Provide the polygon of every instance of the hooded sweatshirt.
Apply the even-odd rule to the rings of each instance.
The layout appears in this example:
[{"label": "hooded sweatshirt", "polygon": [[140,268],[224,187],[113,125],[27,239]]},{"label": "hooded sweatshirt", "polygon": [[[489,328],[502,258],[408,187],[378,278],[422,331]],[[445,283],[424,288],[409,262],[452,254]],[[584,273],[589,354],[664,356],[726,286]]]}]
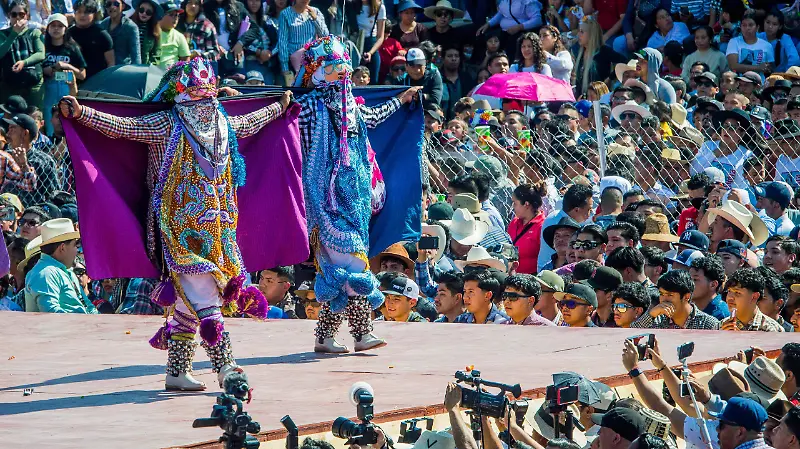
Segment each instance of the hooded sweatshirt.
[{"label": "hooded sweatshirt", "polygon": [[641,51],[647,58],[648,69],[647,80],[647,84],[656,96],[656,98],[669,104],[676,103],[676,93],[670,83],[659,76],[659,72],[663,60],[660,52],[652,48],[645,48]]}]

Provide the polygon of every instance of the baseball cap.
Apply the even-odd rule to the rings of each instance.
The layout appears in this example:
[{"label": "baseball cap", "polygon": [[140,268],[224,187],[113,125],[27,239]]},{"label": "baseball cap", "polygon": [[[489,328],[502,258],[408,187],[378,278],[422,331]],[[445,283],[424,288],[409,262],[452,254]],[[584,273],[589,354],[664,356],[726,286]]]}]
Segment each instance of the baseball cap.
[{"label": "baseball cap", "polygon": [[747,249],[744,243],[736,240],[730,239],[727,239],[720,241],[718,245],[717,254],[724,253],[728,253],[740,258],[741,259],[746,259],[747,255]]},{"label": "baseball cap", "polygon": [[611,291],[616,289],[623,281],[621,274],[616,269],[605,266],[598,266],[592,273],[587,282],[592,288],[596,290]]},{"label": "baseball cap", "polygon": [[453,207],[449,203],[445,202],[438,202],[433,204],[428,207],[428,219],[438,221],[452,220],[454,212]]},{"label": "baseball cap", "polygon": [[708,237],[703,233],[697,230],[685,230],[682,234],[677,245],[700,251],[707,251],[709,248],[710,242]]},{"label": "baseball cap", "polygon": [[537,281],[543,286],[553,290],[557,292],[563,292],[565,287],[563,278],[554,272],[550,270],[542,270],[535,276]]},{"label": "baseball cap", "polygon": [[592,102],[584,99],[579,101],[574,104],[575,108],[582,117],[588,118],[590,114],[592,106]]},{"label": "baseball cap", "polygon": [[762,84],[762,80],[761,76],[757,73],[753,71],[747,71],[741,75],[736,78],[736,80],[743,81],[749,83],[753,83],[760,86]]},{"label": "baseball cap", "polygon": [[596,381],[591,381],[591,382],[599,392],[600,401],[590,405],[599,413],[604,413],[613,408],[614,405],[618,398],[618,397],[615,391],[604,383]]},{"label": "baseball cap", "polygon": [[618,434],[623,438],[629,441],[635,441],[645,430],[645,424],[644,419],[640,413],[630,408],[624,407],[615,407],[603,415],[600,426],[608,428]]},{"label": "baseball cap", "polygon": [[263,82],[265,81],[263,76],[262,73],[256,70],[251,70],[246,73],[246,82],[248,82],[252,80],[257,80]]},{"label": "baseball cap", "polygon": [[560,300],[571,299],[571,297],[576,297],[585,301],[589,304],[596,308],[598,307],[598,303],[595,291],[590,285],[582,281],[577,283],[572,283],[566,286],[563,292],[556,292],[554,296],[556,300]]},{"label": "baseball cap", "polygon": [[667,257],[664,259],[674,264],[678,264],[687,267],[691,267],[693,261],[698,259],[702,259],[704,256],[702,252],[694,249],[685,249],[679,253],[676,257],[672,258],[671,257]]},{"label": "baseball cap", "polygon": [[424,109],[424,113],[429,115],[434,119],[441,123],[443,123],[444,119],[443,115],[441,113],[438,109],[429,107]]},{"label": "baseball cap", "polygon": [[770,119],[770,112],[766,108],[762,106],[757,105],[750,109],[750,116],[756,118],[762,121],[766,121]]},{"label": "baseball cap", "polygon": [[724,110],[724,105],[720,102],[710,97],[699,97],[696,102],[696,110],[715,109],[713,110],[719,111]]},{"label": "baseball cap", "polygon": [[715,85],[713,86],[718,87],[718,81],[717,77],[713,73],[706,71],[694,77],[695,82],[696,81],[701,79],[705,79],[710,81]]},{"label": "baseball cap", "polygon": [[785,210],[789,205],[793,196],[793,193],[790,187],[785,183],[778,181],[773,181],[766,184],[763,188],[763,195],[758,195],[777,202]]},{"label": "baseball cap", "polygon": [[4,104],[0,105],[0,110],[9,115],[27,112],[28,108],[28,104],[24,98],[18,95],[13,95],[8,98]]},{"label": "baseball cap", "polygon": [[177,2],[173,0],[168,0],[160,4],[161,7],[165,13],[168,13],[172,11],[176,11],[183,12],[183,9],[180,8],[180,4]]},{"label": "baseball cap", "polygon": [[762,431],[765,423],[768,418],[767,412],[763,406],[754,400],[737,396],[728,400],[727,404],[721,413],[716,413],[709,410],[709,414],[719,419],[721,423],[742,427],[748,430],[755,431]]},{"label": "baseball cap", "polygon": [[412,64],[419,64],[423,65],[427,63],[427,60],[424,53],[421,49],[417,48],[411,48],[406,55],[406,62]]},{"label": "baseball cap", "polygon": [[18,213],[21,213],[25,210],[22,203],[18,196],[12,193],[6,193],[0,194],[0,198],[4,199],[14,206]]},{"label": "baseball cap", "polygon": [[504,170],[501,162],[497,157],[490,155],[482,155],[477,158],[472,165],[473,170],[487,174],[495,181],[502,179]]},{"label": "baseball cap", "polygon": [[13,115],[9,118],[3,117],[2,120],[5,125],[16,125],[21,127],[29,132],[31,140],[35,140],[38,134],[38,126],[36,122],[33,118],[26,114],[19,113]]},{"label": "baseball cap", "polygon": [[69,26],[67,18],[64,14],[58,13],[54,13],[49,16],[47,22],[47,26],[48,26],[54,22],[58,22],[67,27]]},{"label": "baseball cap", "polygon": [[711,179],[712,183],[720,183],[724,184],[726,180],[725,173],[718,168],[714,167],[707,167],[702,171]]},{"label": "baseball cap", "polygon": [[380,291],[386,294],[391,294],[404,296],[410,299],[419,299],[419,287],[414,281],[404,276],[395,276],[388,282],[381,285]]}]

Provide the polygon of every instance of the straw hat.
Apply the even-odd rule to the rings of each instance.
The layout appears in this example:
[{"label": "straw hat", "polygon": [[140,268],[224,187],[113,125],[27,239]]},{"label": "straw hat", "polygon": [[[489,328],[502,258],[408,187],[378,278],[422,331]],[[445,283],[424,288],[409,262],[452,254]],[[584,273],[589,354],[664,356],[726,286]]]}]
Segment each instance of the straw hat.
[{"label": "straw hat", "polygon": [[742,375],[747,382],[751,391],[768,403],[772,402],[776,399],[785,399],[785,394],[780,390],[785,380],[785,375],[782,369],[773,361],[763,356],[758,356],[749,366],[739,361],[731,361],[726,365],[723,363],[716,364],[712,369],[712,373],[715,373],[726,367],[732,371]]},{"label": "straw hat", "polygon": [[493,268],[502,272],[506,272],[505,264],[502,261],[491,256],[485,248],[478,246],[474,246],[469,250],[466,260],[459,260],[455,261],[455,264],[462,272],[467,265],[477,265],[484,266],[488,268]]},{"label": "straw hat", "polygon": [[671,121],[673,125],[679,128],[682,128],[686,126],[691,126],[687,119],[688,113],[684,106],[678,103],[670,103],[671,117]]},{"label": "straw hat", "polygon": [[646,97],[645,101],[649,106],[655,103],[656,97],[652,90],[649,86],[640,80],[632,78],[627,80],[623,85],[630,88],[636,88],[640,89],[645,93]]},{"label": "straw hat", "polygon": [[606,152],[608,157],[615,155],[623,155],[633,159],[636,155],[636,149],[632,147],[616,143],[617,142],[612,142],[606,145]]},{"label": "straw hat", "polygon": [[80,238],[80,232],[76,231],[74,225],[70,219],[64,218],[58,218],[56,219],[48,220],[41,225],[41,244],[42,246],[53,243],[63,242]]},{"label": "straw hat", "polygon": [[656,213],[646,217],[645,223],[645,233],[641,236],[641,240],[643,240],[676,243],[679,241],[679,237],[671,233],[668,219],[663,213]]},{"label": "straw hat", "polygon": [[717,208],[712,208],[708,210],[708,223],[712,224],[717,215],[722,217],[744,232],[755,246],[758,246],[765,242],[770,235],[766,226],[759,216],[753,214],[744,206],[736,201],[728,200],[724,200],[722,206]]},{"label": "straw hat", "polygon": [[446,10],[452,13],[454,19],[458,19],[463,18],[465,14],[464,11],[452,7],[450,2],[446,0],[438,0],[435,6],[431,6],[424,8],[424,15],[427,17],[436,20],[435,13],[438,10]]},{"label": "straw hat", "polygon": [[437,225],[431,225],[423,224],[421,232],[428,235],[438,237],[439,241],[439,247],[433,259],[434,264],[440,260],[444,252],[447,245],[446,236],[446,232],[441,226]]},{"label": "straw hat", "polygon": [[623,82],[624,73],[628,71],[636,71],[637,61],[636,59],[632,59],[625,63],[617,63],[615,66],[615,73],[618,81],[621,83]]},{"label": "straw hat", "polygon": [[791,66],[786,72],[782,73],[776,73],[773,75],[779,75],[785,79],[794,81],[795,80],[800,80],[800,67],[796,66]]},{"label": "straw hat", "polygon": [[32,258],[39,254],[40,254],[41,236],[37,236],[28,243],[25,248],[25,258],[17,264],[17,269],[23,272],[27,264]]},{"label": "straw hat", "polygon": [[443,220],[442,223],[449,228],[451,234],[451,238],[461,244],[469,246],[478,244],[487,235],[489,228],[488,223],[476,220],[470,212],[466,209],[456,209],[453,214],[453,220]]},{"label": "straw hat", "polygon": [[408,252],[401,241],[393,244],[370,260],[370,266],[373,272],[376,273],[380,272],[380,266],[383,259],[389,257],[400,259],[408,270],[413,270],[415,266],[413,261],[409,257]]}]

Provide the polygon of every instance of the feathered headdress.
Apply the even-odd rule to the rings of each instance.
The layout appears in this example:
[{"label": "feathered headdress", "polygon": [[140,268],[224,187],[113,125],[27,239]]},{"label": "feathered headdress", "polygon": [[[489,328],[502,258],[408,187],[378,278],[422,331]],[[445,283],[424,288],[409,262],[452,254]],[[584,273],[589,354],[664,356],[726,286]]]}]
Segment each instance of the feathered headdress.
[{"label": "feathered headdress", "polygon": [[144,97],[145,102],[160,102],[175,103],[191,99],[190,95],[206,98],[216,96],[217,90],[215,73],[210,63],[202,57],[196,57],[188,61],[180,61],[172,65],[163,76],[158,86]]},{"label": "feathered headdress", "polygon": [[347,78],[353,70],[350,56],[345,46],[339,37],[329,35],[314,40],[304,45],[303,64],[295,80],[295,86],[308,87],[313,87],[323,82],[326,70],[333,70],[336,66],[340,66],[338,70],[344,72]]}]

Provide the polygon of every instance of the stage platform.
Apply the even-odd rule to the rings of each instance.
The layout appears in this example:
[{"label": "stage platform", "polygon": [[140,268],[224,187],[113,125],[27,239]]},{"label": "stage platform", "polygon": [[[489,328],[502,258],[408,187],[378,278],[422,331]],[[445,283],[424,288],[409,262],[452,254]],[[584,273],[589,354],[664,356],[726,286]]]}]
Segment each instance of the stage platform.
[{"label": "stage platform", "polygon": [[[529,393],[551,383],[551,372],[573,370],[595,379],[605,378],[612,385],[623,385],[626,380],[620,359],[623,338],[639,333],[635,330],[557,328],[404,323],[376,323],[376,332],[390,344],[374,351],[336,356],[313,353],[313,322],[296,320],[267,321],[227,320],[238,362],[246,369],[255,397],[245,409],[261,424],[264,440],[283,439],[279,419],[288,413],[301,428],[301,435],[321,433],[338,416],[354,417],[355,409],[346,398],[349,387],[356,381],[368,381],[375,389],[376,422],[386,422],[439,413],[446,383],[452,381],[454,372],[473,364],[486,379],[519,384]],[[163,390],[165,353],[151,348],[147,342],[163,321],[159,317],[1,313],[0,326],[5,337],[0,354],[0,444],[4,449],[39,447],[56,448],[103,447],[118,449],[180,447],[213,447],[204,443],[218,438],[219,428],[191,429],[193,418],[208,416],[219,390],[204,351],[199,348],[194,371],[210,388],[204,393],[168,393]],[[774,352],[787,341],[800,341],[800,335],[711,331],[656,331],[668,363],[677,363],[673,348],[688,340],[697,342],[692,360],[697,371],[707,371],[713,363],[753,344]],[[340,339],[352,346],[352,338],[340,335]],[[25,388],[33,388],[32,395],[24,395]]]}]

